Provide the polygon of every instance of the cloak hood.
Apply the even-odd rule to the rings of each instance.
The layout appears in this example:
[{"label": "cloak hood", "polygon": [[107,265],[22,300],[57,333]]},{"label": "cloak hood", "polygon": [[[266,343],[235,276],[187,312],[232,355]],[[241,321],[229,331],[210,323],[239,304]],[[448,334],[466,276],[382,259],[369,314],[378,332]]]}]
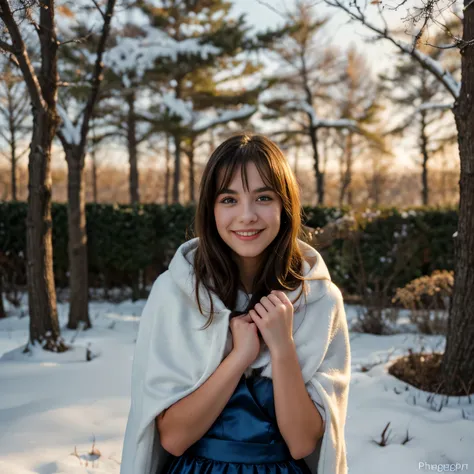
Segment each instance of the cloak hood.
[{"label": "cloak hood", "polygon": [[[308,304],[316,301],[325,295],[329,288],[331,280],[328,269],[321,255],[312,247],[300,239],[296,239],[303,255],[302,275],[313,281],[308,281],[306,295]],[[199,242],[199,236],[182,244],[177,250],[169,265],[169,269],[171,276],[176,284],[191,300],[189,303],[197,306],[195,294],[195,282],[193,266],[195,256]],[[208,313],[210,312],[210,300],[204,285],[200,284],[200,291],[199,292],[202,310]],[[214,312],[218,313],[227,310],[221,300],[215,294],[211,293],[211,296],[214,308]],[[292,291],[283,291],[291,301],[295,300],[300,291],[299,287]]]}]

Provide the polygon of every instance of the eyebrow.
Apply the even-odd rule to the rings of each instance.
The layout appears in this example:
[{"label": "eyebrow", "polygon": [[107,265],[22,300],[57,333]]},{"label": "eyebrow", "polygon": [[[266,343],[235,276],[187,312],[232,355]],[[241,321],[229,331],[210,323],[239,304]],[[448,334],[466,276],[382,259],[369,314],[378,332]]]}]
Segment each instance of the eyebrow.
[{"label": "eyebrow", "polygon": [[[273,188],[266,186],[262,187],[261,187],[254,190],[253,193],[258,193],[267,191],[271,191],[274,192]],[[240,194],[236,191],[228,188],[225,188],[219,192],[218,195],[225,194]]]}]

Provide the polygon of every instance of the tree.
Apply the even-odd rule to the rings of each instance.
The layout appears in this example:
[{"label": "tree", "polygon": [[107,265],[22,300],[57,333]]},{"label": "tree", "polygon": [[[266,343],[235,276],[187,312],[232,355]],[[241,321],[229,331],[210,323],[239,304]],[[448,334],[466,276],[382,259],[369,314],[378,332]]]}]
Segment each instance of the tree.
[{"label": "tree", "polygon": [[145,117],[159,131],[169,134],[174,143],[174,175],[172,197],[173,202],[179,202],[181,178],[181,154],[186,151],[189,162],[191,199],[194,199],[194,150],[196,137],[217,124],[232,120],[245,120],[257,109],[249,104],[255,104],[262,88],[256,87],[248,90],[220,89],[216,74],[223,71],[242,68],[238,75],[231,71],[226,80],[237,80],[242,76],[249,75],[260,67],[246,58],[238,59],[237,54],[257,49],[270,42],[275,35],[268,32],[260,34],[255,39],[246,37],[247,28],[242,17],[236,20],[229,17],[231,2],[222,0],[211,2],[179,2],[175,0],[168,0],[157,6],[152,2],[141,2],[141,7],[149,20],[149,24],[143,27],[143,35],[133,42],[131,38],[119,43],[109,56],[113,69],[129,81],[130,64],[136,65],[133,77],[147,73],[147,84],[151,87],[155,101]]},{"label": "tree", "polygon": [[325,200],[324,175],[321,166],[318,131],[323,128],[340,129],[351,129],[355,132],[363,133],[355,120],[338,117],[327,119],[321,118],[321,110],[325,108],[330,109],[328,104],[333,102],[330,87],[341,83],[344,77],[343,64],[340,60],[340,53],[337,49],[326,44],[322,33],[329,18],[316,18],[312,12],[312,3],[306,0],[297,0],[295,12],[289,11],[282,15],[286,21],[288,33],[283,41],[276,44],[272,49],[281,65],[276,75],[271,77],[275,84],[262,98],[266,119],[279,119],[284,115],[285,123],[294,122],[294,126],[274,134],[276,135],[301,134],[308,135],[313,155],[317,202],[321,206]]},{"label": "tree", "polygon": [[[344,11],[354,20],[364,25],[379,38],[389,42],[402,52],[410,56],[439,80],[454,101],[452,109],[457,127],[460,162],[459,203],[459,213],[458,230],[454,235],[455,261],[455,274],[452,300],[449,317],[445,351],[441,365],[440,373],[445,393],[464,393],[466,389],[471,391],[474,378],[474,273],[474,193],[474,116],[472,112],[474,106],[474,3],[470,0],[464,0],[462,13],[458,13],[459,18],[462,14],[463,32],[462,38],[451,34],[451,44],[442,46],[442,49],[459,48],[461,60],[461,83],[455,80],[448,70],[439,63],[418,49],[418,42],[428,25],[432,23],[439,24],[438,16],[438,0],[429,1],[426,6],[415,10],[415,14],[409,14],[409,19],[415,23],[422,22],[419,32],[413,36],[412,45],[397,39],[387,26],[380,27],[369,21],[356,0],[348,4],[340,0],[325,0],[326,4]],[[400,7],[407,2],[402,1]]]},{"label": "tree", "polygon": [[[33,2],[14,12],[8,0],[0,0],[0,16],[7,34],[7,39],[0,39],[0,48],[9,54],[18,66],[25,81],[32,107],[33,124],[28,166],[29,180],[27,223],[27,276],[30,320],[29,331],[29,343],[40,343],[45,350],[60,352],[68,349],[60,335],[53,270],[51,202],[51,147],[60,120],[56,108],[58,81],[57,61],[59,43],[56,36],[54,0],[44,0],[40,3]],[[38,37],[41,56],[39,70],[35,71],[25,40],[25,33],[19,28],[24,19],[30,22]],[[24,350],[29,351],[29,344]]]},{"label": "tree", "polygon": [[[68,329],[76,329],[81,321],[86,329],[91,327],[88,309],[88,264],[84,182],[85,160],[87,149],[87,142],[95,105],[97,101],[104,68],[103,58],[116,0],[107,0],[105,11],[96,3],[94,3],[103,20],[102,26],[96,46],[95,59],[89,78],[88,91],[85,95],[85,100],[75,105],[80,110],[73,122],[63,106],[58,107],[62,122],[57,134],[64,148],[68,170],[68,245],[69,267],[70,276],[69,281],[70,291]],[[87,81],[85,76],[81,81]]]},{"label": "tree", "polygon": [[7,144],[9,152],[4,154],[10,164],[11,170],[11,200],[17,201],[17,165],[19,160],[27,153],[28,149],[19,150],[19,142],[27,138],[28,134],[31,133],[31,128],[27,122],[30,114],[28,97],[23,78],[14,70],[10,61],[2,60],[3,71],[0,74],[0,136]]},{"label": "tree", "polygon": [[[344,82],[339,87],[341,97],[337,101],[336,105],[340,110],[339,115],[344,119],[353,120],[365,129],[377,123],[379,119],[378,113],[381,109],[380,101],[377,96],[377,87],[371,76],[371,71],[364,57],[355,47],[351,46],[347,53]],[[339,199],[339,206],[342,207],[345,201],[351,206],[353,205],[352,178],[354,162],[357,156],[363,156],[363,149],[367,147],[367,142],[376,144],[379,152],[383,150],[383,143],[378,134],[373,134],[357,135],[350,129],[336,130],[342,139],[341,170],[341,183]]]},{"label": "tree", "polygon": [[[421,160],[421,201],[426,207],[429,203],[429,192],[428,165],[430,157],[436,151],[435,144],[436,135],[434,125],[441,124],[441,128],[446,128],[446,114],[450,109],[452,105],[449,101],[449,97],[445,89],[437,78],[410,56],[399,52],[399,60],[392,75],[384,74],[380,76],[384,83],[384,89],[392,101],[405,116],[401,122],[386,133],[391,134],[406,134],[417,127],[418,143]],[[423,52],[435,60],[439,60],[442,53],[441,49],[426,46],[420,48]]]},{"label": "tree", "polygon": [[[105,128],[105,135],[114,136],[124,143],[128,151],[129,165],[129,195],[130,203],[134,205],[140,203],[139,175],[139,163],[140,145],[148,140],[157,130],[141,117],[148,114],[150,102],[150,90],[148,83],[153,80],[153,65],[149,60],[141,67],[139,58],[143,59],[143,54],[135,48],[141,48],[140,44],[146,35],[147,31],[146,27],[127,19],[125,23],[120,30],[116,30],[111,38],[113,45],[104,55],[104,62],[107,66],[108,70],[105,76],[101,94],[102,98],[96,114],[101,118],[101,128]],[[141,12],[141,8],[137,4],[136,9]]]}]

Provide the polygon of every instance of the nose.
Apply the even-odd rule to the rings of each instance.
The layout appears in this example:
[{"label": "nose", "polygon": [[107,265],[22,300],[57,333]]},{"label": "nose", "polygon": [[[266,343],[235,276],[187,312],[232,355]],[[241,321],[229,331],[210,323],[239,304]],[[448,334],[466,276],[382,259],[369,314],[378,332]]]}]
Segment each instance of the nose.
[{"label": "nose", "polygon": [[242,211],[240,215],[240,221],[244,223],[247,222],[254,222],[257,218],[257,214],[252,200],[251,198],[248,200],[244,200],[242,206]]}]

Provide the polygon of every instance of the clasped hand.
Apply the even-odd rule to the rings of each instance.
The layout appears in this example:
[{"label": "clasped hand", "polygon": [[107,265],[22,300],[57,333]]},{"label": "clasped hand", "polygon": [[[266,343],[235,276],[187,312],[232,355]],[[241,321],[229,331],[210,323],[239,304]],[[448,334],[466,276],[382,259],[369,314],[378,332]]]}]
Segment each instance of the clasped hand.
[{"label": "clasped hand", "polygon": [[272,356],[288,350],[294,344],[293,339],[293,321],[294,309],[292,304],[285,293],[274,289],[269,295],[261,298],[261,299],[248,314],[232,318],[230,325],[233,337],[234,348],[240,352],[245,353],[246,360],[249,364],[253,362],[258,355],[260,347],[257,330],[258,329]]}]

